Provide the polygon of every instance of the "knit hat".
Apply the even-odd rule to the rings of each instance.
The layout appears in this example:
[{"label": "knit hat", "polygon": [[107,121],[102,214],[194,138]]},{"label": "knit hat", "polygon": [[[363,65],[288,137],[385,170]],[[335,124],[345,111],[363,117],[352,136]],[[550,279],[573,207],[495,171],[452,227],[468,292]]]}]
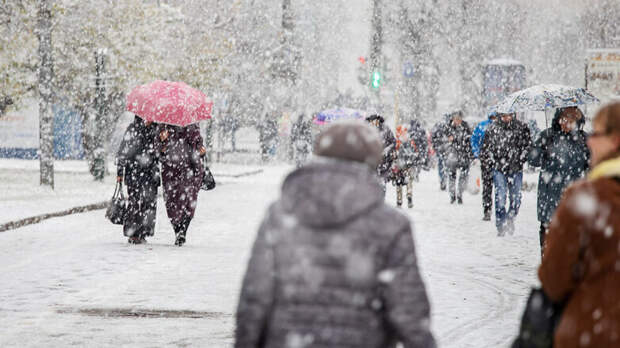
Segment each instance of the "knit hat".
[{"label": "knit hat", "polygon": [[336,122],[331,125],[317,137],[314,149],[314,154],[318,156],[337,158],[366,163],[374,168],[381,162],[383,149],[382,141],[379,132],[373,127],[361,121],[355,120],[347,120],[349,121]]}]

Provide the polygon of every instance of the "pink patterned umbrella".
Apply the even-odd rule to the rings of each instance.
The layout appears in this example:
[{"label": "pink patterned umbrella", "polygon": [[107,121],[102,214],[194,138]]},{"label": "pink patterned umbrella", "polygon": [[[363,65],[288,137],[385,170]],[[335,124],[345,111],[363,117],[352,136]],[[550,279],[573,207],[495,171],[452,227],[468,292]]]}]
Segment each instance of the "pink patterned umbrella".
[{"label": "pink patterned umbrella", "polygon": [[149,84],[139,86],[133,89],[127,97],[127,110],[137,115],[147,121],[181,126],[185,126],[194,123],[211,118],[211,112],[213,104],[205,94],[198,90],[193,88],[182,82],[173,82],[157,80]]}]

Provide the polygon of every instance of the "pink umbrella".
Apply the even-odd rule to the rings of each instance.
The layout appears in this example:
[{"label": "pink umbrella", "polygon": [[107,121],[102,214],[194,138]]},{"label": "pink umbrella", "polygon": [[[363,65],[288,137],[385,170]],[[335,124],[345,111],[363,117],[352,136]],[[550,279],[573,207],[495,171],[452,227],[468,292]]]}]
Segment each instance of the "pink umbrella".
[{"label": "pink umbrella", "polygon": [[181,82],[173,82],[157,80],[149,84],[139,86],[133,89],[127,97],[127,110],[137,115],[147,121],[181,126],[185,126],[194,123],[211,118],[211,112],[213,104],[204,93]]}]

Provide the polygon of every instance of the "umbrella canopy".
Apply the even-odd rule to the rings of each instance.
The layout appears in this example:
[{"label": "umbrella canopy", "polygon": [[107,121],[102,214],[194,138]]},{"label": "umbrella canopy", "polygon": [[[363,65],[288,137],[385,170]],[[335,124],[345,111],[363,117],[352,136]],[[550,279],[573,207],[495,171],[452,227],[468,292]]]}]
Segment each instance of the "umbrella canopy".
[{"label": "umbrella canopy", "polygon": [[147,121],[162,123],[180,126],[184,126],[211,118],[211,112],[213,104],[205,94],[198,90],[193,88],[182,82],[172,82],[159,80],[148,84],[139,86],[133,89],[127,97],[127,110],[137,115]]},{"label": "umbrella canopy", "polygon": [[331,109],[322,111],[316,115],[314,119],[314,123],[320,125],[333,122],[337,120],[346,119],[360,119],[365,117],[366,112],[359,110],[347,108],[338,108],[336,109]]},{"label": "umbrella canopy", "polygon": [[578,106],[586,104],[598,103],[599,99],[583,88],[552,84],[544,84],[534,86],[511,94],[504,98],[500,103],[495,106],[490,108],[489,112],[510,113],[524,111],[543,111],[556,108]]}]

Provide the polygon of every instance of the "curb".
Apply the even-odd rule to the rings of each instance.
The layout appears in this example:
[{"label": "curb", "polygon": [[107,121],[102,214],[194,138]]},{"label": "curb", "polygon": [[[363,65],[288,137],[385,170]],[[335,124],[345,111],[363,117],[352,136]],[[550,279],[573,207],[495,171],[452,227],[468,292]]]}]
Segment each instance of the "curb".
[{"label": "curb", "polygon": [[2,224],[0,224],[0,232],[4,232],[15,229],[38,223],[45,220],[56,217],[60,217],[74,214],[103,209],[107,208],[109,201],[101,202],[87,205],[74,207],[69,209],[57,212],[49,213],[26,218]]}]

